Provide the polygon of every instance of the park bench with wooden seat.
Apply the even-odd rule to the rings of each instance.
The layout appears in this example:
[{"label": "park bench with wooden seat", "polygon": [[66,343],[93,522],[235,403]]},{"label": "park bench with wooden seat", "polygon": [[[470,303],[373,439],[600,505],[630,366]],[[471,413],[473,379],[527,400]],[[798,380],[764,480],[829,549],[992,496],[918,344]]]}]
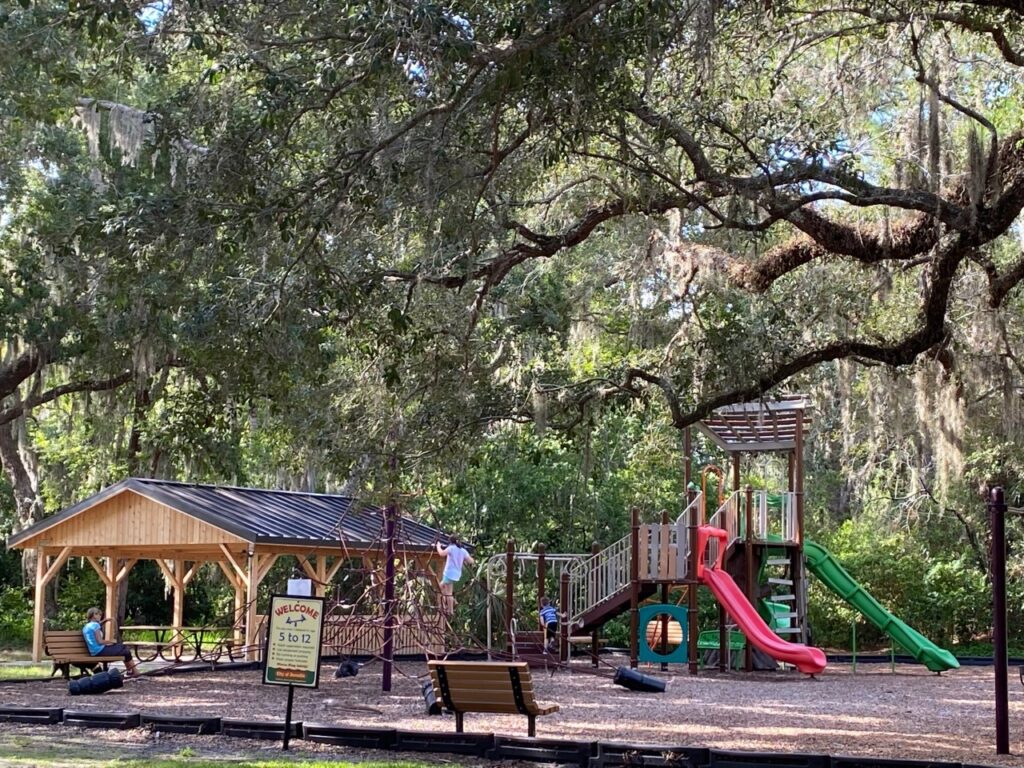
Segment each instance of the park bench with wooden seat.
[{"label": "park bench with wooden seat", "polygon": [[469,712],[506,714],[520,714],[528,717],[528,736],[536,736],[536,717],[557,712],[560,707],[556,704],[542,704],[537,701],[529,666],[526,662],[470,662],[434,660],[427,662],[435,693],[445,708],[455,713],[456,721],[456,732],[463,733],[463,714]]},{"label": "park bench with wooden seat", "polygon": [[70,667],[73,663],[84,673],[90,673],[96,666],[101,665],[106,669],[109,662],[118,660],[117,657],[97,657],[90,654],[81,630],[44,630],[44,646],[46,655],[53,660],[53,670],[50,677],[59,669],[63,675],[64,679],[70,679]]}]

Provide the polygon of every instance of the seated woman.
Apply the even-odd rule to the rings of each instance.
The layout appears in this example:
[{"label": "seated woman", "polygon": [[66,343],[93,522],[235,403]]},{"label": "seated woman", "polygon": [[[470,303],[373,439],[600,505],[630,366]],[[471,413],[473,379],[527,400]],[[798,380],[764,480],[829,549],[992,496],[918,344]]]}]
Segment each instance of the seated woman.
[{"label": "seated woman", "polygon": [[124,644],[114,641],[103,640],[102,623],[109,620],[103,620],[103,611],[97,607],[90,607],[87,612],[87,621],[82,630],[84,639],[91,655],[99,657],[123,657],[128,677],[135,677],[138,673],[130,651]]}]

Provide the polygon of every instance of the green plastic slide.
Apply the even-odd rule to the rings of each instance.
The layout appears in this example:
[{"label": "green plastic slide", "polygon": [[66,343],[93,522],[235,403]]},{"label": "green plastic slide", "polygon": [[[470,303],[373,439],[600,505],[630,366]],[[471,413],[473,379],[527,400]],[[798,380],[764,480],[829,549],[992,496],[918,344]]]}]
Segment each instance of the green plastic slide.
[{"label": "green plastic slide", "polygon": [[911,654],[917,662],[924,664],[929,670],[937,672],[959,668],[959,663],[952,653],[936,645],[888,611],[847,572],[825,548],[805,539],[804,552],[807,568],[829,588],[857,610],[874,625],[892,638],[894,642]]}]

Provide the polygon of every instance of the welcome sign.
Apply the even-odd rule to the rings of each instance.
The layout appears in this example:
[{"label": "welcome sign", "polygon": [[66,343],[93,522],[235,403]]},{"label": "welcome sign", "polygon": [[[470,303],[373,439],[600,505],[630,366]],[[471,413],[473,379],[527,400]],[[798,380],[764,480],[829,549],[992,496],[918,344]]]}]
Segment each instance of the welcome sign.
[{"label": "welcome sign", "polygon": [[318,684],[322,639],[324,604],[324,598],[275,595],[271,597],[266,661],[263,683],[317,688]]}]

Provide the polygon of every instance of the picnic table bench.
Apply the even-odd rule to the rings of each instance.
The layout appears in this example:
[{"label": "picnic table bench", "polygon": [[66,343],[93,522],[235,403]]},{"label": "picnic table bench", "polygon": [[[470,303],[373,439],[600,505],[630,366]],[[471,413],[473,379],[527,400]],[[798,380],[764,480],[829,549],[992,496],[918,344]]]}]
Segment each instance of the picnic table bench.
[{"label": "picnic table bench", "polygon": [[73,663],[85,674],[89,674],[98,666],[102,665],[106,670],[108,663],[119,660],[119,657],[98,657],[90,654],[81,630],[44,630],[43,634],[45,654],[52,659],[53,663],[52,677],[59,669],[65,679],[70,679],[70,667]]},{"label": "picnic table bench", "polygon": [[435,694],[445,708],[455,713],[456,721],[456,732],[463,733],[463,715],[467,712],[520,714],[528,717],[528,736],[536,736],[536,717],[560,711],[558,704],[541,704],[536,699],[529,665],[525,662],[474,662],[431,660],[428,665]]}]

